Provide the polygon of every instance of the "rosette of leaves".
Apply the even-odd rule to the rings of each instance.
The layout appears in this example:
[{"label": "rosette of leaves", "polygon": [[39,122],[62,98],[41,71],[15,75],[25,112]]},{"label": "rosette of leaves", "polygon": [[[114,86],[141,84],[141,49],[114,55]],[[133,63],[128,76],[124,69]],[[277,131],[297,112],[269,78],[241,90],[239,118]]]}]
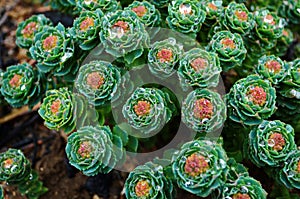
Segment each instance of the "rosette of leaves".
[{"label": "rosette of leaves", "polygon": [[299,13],[300,5],[300,1],[298,0],[285,0],[284,3],[282,3],[278,10],[280,16],[284,17],[288,22],[288,23],[295,24],[300,24],[300,11]]},{"label": "rosette of leaves", "polygon": [[7,151],[0,154],[0,181],[5,181],[9,185],[17,185],[19,191],[22,195],[26,195],[30,199],[37,199],[41,195],[45,193],[48,189],[44,187],[42,182],[39,181],[37,172],[31,169],[31,166],[29,161],[20,150],[14,149],[8,149]]},{"label": "rosette of leaves", "polygon": [[181,45],[177,43],[175,38],[171,37],[167,39],[162,41],[158,41],[154,43],[148,53],[148,66],[151,73],[157,77],[162,78],[167,78],[174,74],[176,71],[178,62],[180,57],[183,50]]},{"label": "rosette of leaves", "polygon": [[79,46],[82,50],[90,50],[92,49],[100,43],[99,34],[99,33],[101,29],[101,19],[103,16],[103,12],[99,9],[98,9],[94,11],[85,11],[81,12],[79,17],[75,19],[73,23],[73,27],[69,30],[73,38],[78,42]]},{"label": "rosette of leaves", "polygon": [[[45,126],[50,129],[57,130],[61,129],[67,134],[68,134],[75,130],[76,127],[80,127],[85,125],[94,124],[98,121],[98,116],[94,109],[88,107],[88,105],[84,97],[76,94],[72,94],[67,88],[63,87],[58,90],[53,89],[46,92],[46,97],[44,98],[40,108],[38,112],[41,117],[45,120],[44,123]],[[102,117],[100,123],[103,123],[103,118]]]},{"label": "rosette of leaves", "polygon": [[276,113],[277,114],[285,120],[292,120],[297,121],[295,120],[299,119],[300,107],[300,59],[295,59],[295,60],[289,63],[290,70],[288,74],[279,86],[281,86],[277,89],[278,93],[278,98],[277,102],[279,107],[280,107]]},{"label": "rosette of leaves", "polygon": [[223,188],[222,191],[221,196],[218,198],[223,198],[241,199],[245,198],[246,199],[255,198],[266,199],[267,197],[267,193],[263,188],[260,182],[249,176],[241,176],[233,183],[226,183]]},{"label": "rosette of leaves", "polygon": [[206,16],[204,24],[208,26],[210,26],[214,24],[218,18],[220,14],[221,14],[223,9],[224,9],[222,5],[222,0],[206,0],[202,2],[204,9],[206,12]]},{"label": "rosette of leaves", "polygon": [[149,44],[149,36],[145,29],[144,25],[139,18],[132,10],[126,10],[122,11],[120,10],[113,13],[106,14],[103,18],[102,27],[100,34],[100,39],[104,46],[106,52],[118,58],[123,57],[124,61],[128,64],[132,63],[138,58],[142,56],[145,48],[148,48]]},{"label": "rosette of leaves", "polygon": [[293,151],[287,160],[284,164],[284,166],[279,172],[279,178],[280,182],[284,184],[287,188],[291,189],[295,188],[296,189],[300,189],[300,151],[298,150]]},{"label": "rosette of leaves", "polygon": [[168,93],[156,88],[137,88],[123,106],[122,111],[124,118],[126,119],[130,126],[137,130],[140,137],[144,137],[150,134],[158,131],[171,119],[172,115],[175,111],[176,108],[174,103],[172,102]]},{"label": "rosette of leaves", "polygon": [[214,132],[222,127],[226,119],[226,107],[220,95],[216,92],[206,89],[197,89],[188,94],[188,95],[184,101],[182,107],[182,120],[187,126],[195,131],[200,132],[205,132],[207,133]]},{"label": "rosette of leaves", "polygon": [[173,183],[164,175],[162,166],[155,164],[151,162],[148,162],[143,165],[138,166],[132,171],[130,173],[124,185],[126,198],[131,199],[149,198],[172,199],[174,194]]},{"label": "rosette of leaves", "polygon": [[246,56],[247,51],[244,45],[244,43],[242,37],[237,33],[232,33],[229,31],[221,31],[214,34],[214,35],[211,40],[211,41],[208,46],[208,50],[214,52],[218,55],[220,62],[221,65],[224,71],[228,71],[230,69],[241,65]]},{"label": "rosette of leaves", "polygon": [[160,9],[161,8],[167,7],[170,2],[170,0],[149,0],[149,2],[156,6],[156,7]]},{"label": "rosette of leaves", "polygon": [[136,14],[144,25],[148,27],[158,27],[161,23],[161,17],[160,13],[155,7],[155,6],[147,1],[141,1],[143,2],[137,1],[132,2],[129,6],[124,9],[128,10],[131,10],[136,13]]},{"label": "rosette of leaves", "polygon": [[68,141],[65,149],[69,163],[81,171],[84,175],[91,176],[97,175],[99,173],[107,173],[111,171],[119,160],[123,158],[123,144],[121,138],[112,134],[111,129],[107,126],[84,126],[79,129],[68,137]]},{"label": "rosette of leaves", "polygon": [[114,12],[121,8],[120,4],[115,0],[77,0],[76,3],[77,7],[80,9],[91,11],[95,11],[97,9],[101,9],[101,10],[103,13]]},{"label": "rosette of leaves", "polygon": [[30,47],[29,51],[32,57],[38,62],[37,66],[40,71],[44,73],[52,72],[56,76],[64,76],[75,71],[71,64],[74,53],[74,44],[69,34],[65,31],[65,27],[60,23],[55,27],[47,27],[43,28],[40,32],[35,35],[34,41],[34,45]]},{"label": "rosette of leaves", "polygon": [[218,85],[221,71],[220,62],[218,56],[214,52],[210,52],[203,50],[199,48],[194,48],[186,52],[185,52],[179,62],[178,74],[181,85],[184,89],[191,86],[200,88],[215,87]]},{"label": "rosette of leaves", "polygon": [[242,124],[251,126],[261,124],[262,120],[268,118],[275,112],[276,108],[275,104],[276,102],[276,93],[275,88],[272,87],[269,81],[261,79],[258,75],[251,75],[237,81],[230,90],[227,96],[228,115],[230,119],[234,121]]},{"label": "rosette of leaves", "polygon": [[292,42],[293,42],[294,38],[293,33],[290,29],[286,28],[285,28],[282,33],[282,36],[279,38],[278,38],[276,46],[272,49],[272,52],[277,56],[284,56],[286,54],[289,47]]},{"label": "rosette of leaves", "polygon": [[179,188],[183,189],[191,193],[201,197],[206,197],[214,191],[219,188],[225,183],[227,171],[227,167],[226,163],[227,159],[226,153],[220,144],[207,140],[196,140],[185,143],[180,150],[173,155],[172,160],[172,171],[174,176],[174,180],[176,181]]},{"label": "rosette of leaves", "polygon": [[246,35],[250,33],[250,31],[254,28],[255,24],[255,20],[253,14],[249,12],[245,5],[242,3],[231,2],[224,10],[224,14],[220,16],[220,25],[221,23],[223,30],[224,28],[226,29],[232,31],[230,32],[238,33],[242,35]]},{"label": "rosette of leaves", "polygon": [[253,33],[251,37],[252,40],[259,41],[260,47],[261,48],[266,49],[268,50],[272,48],[276,45],[277,39],[281,37],[283,33],[285,23],[283,19],[279,17],[276,13],[270,12],[269,10],[265,9],[261,9],[255,12],[255,18],[256,24]]},{"label": "rosette of leaves", "polygon": [[27,105],[31,108],[39,102],[43,96],[46,88],[46,84],[44,75],[27,63],[22,63],[24,64],[13,65],[7,68],[3,75],[1,90],[1,92],[6,101],[13,107],[19,107]]},{"label": "rosette of leaves", "polygon": [[195,0],[175,0],[170,3],[168,7],[168,16],[166,19],[166,21],[169,27],[173,30],[182,33],[187,34],[194,38],[195,38],[201,27],[203,22],[205,21],[206,16],[206,12],[203,8],[200,2]]},{"label": "rosette of leaves", "polygon": [[262,77],[262,78],[267,79],[273,84],[276,85],[281,82],[285,78],[288,73],[289,69],[289,66],[283,62],[280,58],[273,55],[267,56],[265,55],[258,60],[258,64],[256,68],[256,73]]},{"label": "rosette of leaves", "polygon": [[282,165],[286,161],[288,157],[290,152],[294,151],[297,147],[294,140],[294,130],[292,126],[284,123],[278,120],[268,121],[264,120],[263,122],[253,129],[252,129],[249,135],[248,145],[249,157],[251,161],[260,167],[265,165],[273,167],[278,167]]},{"label": "rosette of leaves", "polygon": [[48,25],[51,26],[52,24],[52,22],[42,14],[38,14],[40,15],[34,15],[22,22],[18,24],[18,26],[16,32],[16,45],[20,47],[21,48],[29,49],[33,44],[34,42],[34,37],[36,33],[40,31],[43,27]]},{"label": "rosette of leaves", "polygon": [[108,62],[104,61],[91,61],[91,62],[82,66],[79,71],[77,77],[75,81],[75,87],[80,93],[86,97],[89,103],[97,107],[102,106],[110,102],[117,100],[120,95],[120,91],[118,88],[123,80],[120,72],[118,68]]}]

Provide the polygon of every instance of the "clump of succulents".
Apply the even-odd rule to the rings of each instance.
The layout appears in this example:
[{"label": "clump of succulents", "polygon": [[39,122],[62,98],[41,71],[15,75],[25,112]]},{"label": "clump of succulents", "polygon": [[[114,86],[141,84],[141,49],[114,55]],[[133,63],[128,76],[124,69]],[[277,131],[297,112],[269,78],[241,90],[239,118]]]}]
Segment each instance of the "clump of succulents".
[{"label": "clump of succulents", "polygon": [[284,164],[284,167],[280,170],[279,175],[280,182],[284,184],[287,187],[291,189],[293,188],[298,189],[300,189],[300,151],[298,150],[296,150],[292,152],[291,153],[287,160]]},{"label": "clump of succulents", "polygon": [[148,53],[148,66],[151,73],[156,76],[160,78],[167,78],[169,77],[176,72],[178,62],[180,59],[183,49],[182,51],[182,47],[178,42],[177,43],[175,38],[171,37],[167,39],[162,41],[158,41],[151,45],[151,48]]},{"label": "clump of succulents", "polygon": [[221,145],[215,142],[207,140],[195,140],[186,143],[182,145],[181,150],[173,154],[172,161],[172,171],[174,176],[174,180],[180,188],[201,197],[206,197],[214,191],[223,185],[226,179],[226,175],[228,171],[226,163],[227,157],[225,152]]},{"label": "clump of succulents", "polygon": [[161,23],[161,17],[160,13],[155,7],[155,6],[147,1],[141,1],[143,2],[135,1],[134,2],[129,5],[129,6],[124,9],[129,10],[130,10],[136,13],[136,14],[144,25],[148,27],[159,27]]},{"label": "clump of succulents", "polygon": [[75,87],[82,95],[86,97],[89,103],[97,107],[101,106],[106,105],[110,102],[113,102],[119,98],[120,94],[119,88],[122,80],[120,71],[117,67],[113,65],[108,62],[102,61],[92,61],[80,67],[77,77],[75,81]]},{"label": "clump of succulents", "polygon": [[19,107],[27,105],[31,108],[39,102],[42,98],[44,94],[46,87],[47,87],[44,75],[27,63],[9,66],[3,74],[2,81],[1,92],[5,100],[13,107]]},{"label": "clump of succulents", "polygon": [[215,53],[206,51],[199,48],[193,48],[183,54],[179,62],[178,74],[180,83],[184,89],[188,87],[204,88],[215,87],[218,85],[221,71],[220,62],[218,57]]},{"label": "clump of succulents", "polygon": [[42,14],[38,14],[40,15],[34,15],[30,17],[24,21],[18,24],[18,26],[16,32],[16,43],[20,48],[24,48],[29,49],[32,45],[34,40],[34,36],[45,26],[49,25],[50,26],[52,25],[51,21]]},{"label": "clump of succulents", "polygon": [[263,120],[268,118],[275,112],[276,108],[276,93],[275,88],[273,88],[268,80],[262,80],[259,76],[255,75],[251,75],[237,81],[230,90],[231,91],[227,94],[228,114],[229,118],[234,121],[242,124],[251,126],[260,124]]},{"label": "clump of succulents", "polygon": [[253,129],[252,129],[249,135],[248,146],[248,153],[250,160],[258,166],[265,166],[265,165],[273,167],[278,167],[282,165],[289,157],[289,153],[294,151],[297,147],[294,140],[294,130],[292,126],[284,123],[278,120],[268,121],[264,120],[263,122]]},{"label": "clump of succulents", "polygon": [[300,107],[300,75],[300,59],[297,59],[289,63],[290,71],[283,81],[280,83],[278,90],[277,88],[278,98],[277,103],[279,107],[279,110],[275,113],[282,117],[282,119],[287,120],[295,120],[299,119]]},{"label": "clump of succulents", "polygon": [[172,182],[164,175],[163,168],[162,166],[155,164],[151,162],[148,162],[143,165],[138,166],[132,171],[130,173],[124,185],[126,198],[138,199],[141,198],[153,198],[168,199],[172,199],[174,194],[174,190]]},{"label": "clump of succulents", "polygon": [[199,1],[191,0],[175,0],[170,3],[168,7],[168,16],[166,20],[167,24],[172,30],[177,31],[181,33],[190,35],[191,37],[195,38],[201,27],[203,22],[205,21],[206,13],[201,4]]},{"label": "clump of succulents", "polygon": [[225,29],[230,31],[234,33],[238,33],[242,35],[246,35],[250,33],[255,26],[255,20],[253,15],[246,7],[243,3],[237,3],[233,1],[228,6],[224,8],[224,12],[220,17],[220,21],[221,29]]},{"label": "clump of succulents", "polygon": [[286,76],[288,74],[289,68],[288,64],[287,64],[280,59],[280,58],[273,55],[268,56],[264,55],[264,56],[258,59],[258,63],[256,67],[256,73],[262,77],[263,78],[269,80],[272,84],[276,85],[283,81],[283,80]]},{"label": "clump of succulents", "polygon": [[70,35],[66,31],[64,26],[60,23],[55,27],[45,27],[38,33],[35,36],[33,45],[29,49],[31,56],[38,62],[37,66],[40,71],[44,73],[52,73],[56,76],[64,76],[70,73],[76,72],[70,63],[72,63],[72,59],[74,54],[74,41],[72,41]]},{"label": "clump of succulents", "polygon": [[88,176],[93,176],[99,173],[107,173],[111,171],[117,163],[119,161],[123,158],[123,144],[121,138],[113,134],[108,126],[85,126],[80,128],[75,132],[68,137],[68,141],[65,150],[70,164],[78,169]]},{"label": "clump of succulents", "polygon": [[104,46],[106,52],[112,55],[116,58],[123,58],[126,64],[132,64],[135,60],[143,55],[144,49],[149,47],[149,36],[145,29],[144,24],[140,20],[138,16],[133,11],[129,10],[118,10],[117,12],[111,13],[106,14],[103,18],[102,27],[100,34],[100,39]]},{"label": "clump of succulents", "polygon": [[20,150],[14,149],[8,149],[7,151],[0,154],[0,181],[5,181],[9,185],[17,185],[19,190],[22,195],[26,195],[30,199],[35,199],[47,192],[47,188],[43,186],[43,182],[39,181],[37,172],[35,170],[31,169],[31,165],[29,161]]},{"label": "clump of succulents", "polygon": [[79,43],[79,47],[83,50],[90,50],[92,49],[100,43],[99,34],[99,33],[101,29],[101,19],[103,16],[103,12],[99,9],[98,9],[94,11],[84,11],[80,13],[79,17],[75,19],[73,23],[73,27],[69,30],[74,40]]},{"label": "clump of succulents", "polygon": [[142,88],[140,87],[135,90],[126,102],[123,107],[122,112],[124,117],[127,121],[131,127],[138,131],[138,136],[141,137],[149,136],[151,134],[156,133],[170,120],[174,113],[176,108],[174,102],[172,102],[168,93],[156,88]]},{"label": "clump of succulents", "polygon": [[118,1],[114,0],[76,0],[76,6],[80,9],[91,11],[95,11],[97,9],[101,9],[104,13],[113,12],[114,12],[121,8]]},{"label": "clump of succulents", "polygon": [[45,120],[44,124],[47,128],[55,130],[63,130],[67,134],[68,134],[75,130],[76,127],[80,127],[85,125],[94,124],[98,121],[98,115],[93,108],[89,107],[84,97],[76,94],[72,94],[67,88],[63,87],[58,89],[48,90],[44,99],[38,112],[41,117]]},{"label": "clump of succulents", "polygon": [[242,37],[237,33],[232,33],[229,31],[220,31],[213,35],[212,39],[207,48],[209,51],[214,52],[218,55],[220,61],[220,65],[221,65],[224,71],[228,71],[230,69],[241,65],[246,56],[247,51],[244,45]]},{"label": "clump of succulents", "polygon": [[182,107],[182,120],[187,126],[195,131],[202,133],[209,133],[214,132],[221,128],[224,123],[226,119],[226,107],[220,95],[216,92],[206,89],[197,89],[188,94],[188,95],[184,101]]}]

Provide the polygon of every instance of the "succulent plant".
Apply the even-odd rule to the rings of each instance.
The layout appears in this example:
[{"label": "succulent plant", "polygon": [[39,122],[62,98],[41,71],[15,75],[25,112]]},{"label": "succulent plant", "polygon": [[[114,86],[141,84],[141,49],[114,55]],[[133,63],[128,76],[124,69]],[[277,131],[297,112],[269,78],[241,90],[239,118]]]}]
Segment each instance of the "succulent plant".
[{"label": "succulent plant", "polygon": [[226,179],[225,178],[227,171],[227,167],[226,163],[227,159],[226,153],[220,144],[207,140],[195,140],[183,144],[179,152],[173,154],[172,161],[172,170],[174,177],[174,179],[179,187],[180,188],[201,197],[206,197],[212,193],[216,189],[223,185]]},{"label": "succulent plant", "polygon": [[99,34],[99,33],[101,29],[101,20],[103,16],[103,12],[99,9],[98,9],[94,11],[84,11],[80,13],[79,17],[75,19],[73,23],[73,27],[69,30],[73,38],[74,39],[79,43],[79,47],[83,50],[90,50],[92,49],[100,43]]},{"label": "succulent plant", "polygon": [[122,11],[120,10],[113,13],[106,14],[103,18],[102,27],[100,34],[100,38],[105,48],[106,52],[112,55],[116,58],[123,57],[125,62],[129,64],[133,63],[136,59],[142,56],[145,48],[147,49],[149,45],[149,36],[145,29],[144,25],[139,18],[132,10],[126,10]]},{"label": "succulent plant", "polygon": [[300,111],[300,63],[300,59],[295,59],[295,60],[289,63],[290,70],[289,73],[281,83],[278,89],[277,88],[278,98],[277,103],[280,108],[276,113],[277,114],[285,120],[295,120],[300,119],[299,115]]},{"label": "succulent plant", "polygon": [[119,87],[122,81],[124,81],[118,68],[108,62],[102,61],[92,61],[80,67],[78,75],[75,81],[75,87],[82,95],[86,97],[89,103],[97,107],[105,105],[111,101],[113,102],[118,99],[120,95],[120,91],[118,87]]},{"label": "succulent plant", "polygon": [[121,8],[121,7],[118,2],[119,1],[113,0],[76,0],[76,4],[79,9],[81,9],[91,11],[95,11],[95,10],[100,8],[103,13],[114,12]]},{"label": "succulent plant", "polygon": [[220,61],[220,65],[221,65],[224,71],[228,71],[230,69],[241,65],[246,56],[247,51],[244,45],[244,43],[242,37],[237,33],[232,33],[229,31],[220,31],[213,35],[211,41],[207,47],[208,51],[215,52],[218,56]]},{"label": "succulent plant", "polygon": [[281,82],[282,82],[288,73],[289,70],[289,66],[278,57],[277,57],[273,55],[267,56],[265,55],[258,60],[258,64],[256,68],[256,73],[259,75],[263,78],[268,79],[272,84],[276,85]]},{"label": "succulent plant", "polygon": [[31,17],[20,23],[18,25],[16,32],[16,43],[20,48],[24,48],[28,49],[33,45],[34,41],[34,37],[43,27],[48,25],[50,26],[52,25],[51,21],[42,14],[38,14],[40,15],[32,15]]},{"label": "succulent plant", "polygon": [[255,12],[255,17],[256,25],[253,32],[251,40],[258,40],[259,42],[260,48],[263,48],[268,50],[272,48],[276,45],[277,39],[281,37],[283,33],[285,23],[283,19],[279,17],[276,13],[270,12],[269,10],[265,9],[261,9]]},{"label": "succulent plant", "polygon": [[246,35],[250,33],[254,27],[255,25],[255,20],[253,14],[249,12],[245,5],[242,3],[231,2],[228,5],[224,10],[224,15],[220,15],[220,23],[222,27],[222,29],[226,29],[229,30],[234,33],[238,33],[242,35]]},{"label": "succulent plant", "polygon": [[282,36],[278,38],[276,46],[272,50],[273,53],[277,56],[284,56],[286,54],[289,47],[292,43],[294,39],[293,33],[290,29],[286,28],[285,28],[282,33]]},{"label": "succulent plant", "polygon": [[24,155],[21,150],[13,149],[8,149],[8,150],[0,154],[0,181],[5,181],[9,185],[17,185],[19,190],[22,195],[26,195],[30,199],[37,199],[41,195],[45,193],[48,189],[44,187],[42,182],[39,181],[37,172],[31,169],[31,166],[29,161]]},{"label": "succulent plant", "polygon": [[218,57],[215,53],[206,51],[199,48],[194,48],[184,53],[182,57],[179,62],[178,74],[180,83],[184,89],[191,86],[199,88],[215,87],[218,85],[220,76],[221,69],[220,64]]},{"label": "succulent plant", "polygon": [[188,94],[188,95],[184,101],[182,107],[182,120],[187,126],[195,131],[203,133],[203,132],[208,133],[216,131],[222,127],[226,119],[226,107],[220,95],[216,92],[206,89],[196,89]]},{"label": "succulent plant", "polygon": [[138,166],[132,171],[130,173],[124,185],[126,198],[131,199],[150,198],[169,199],[173,199],[174,191],[172,182],[164,175],[162,166],[155,164],[151,162],[148,162],[143,165]]},{"label": "succulent plant", "polygon": [[94,109],[88,107],[87,103],[84,97],[76,94],[72,94],[67,88],[63,87],[58,90],[53,89],[46,92],[46,97],[44,98],[40,108],[38,112],[41,117],[45,120],[44,123],[45,126],[50,129],[57,130],[61,129],[67,134],[71,133],[76,128],[87,125],[96,123],[98,119],[98,116]]},{"label": "succulent plant", "polygon": [[131,10],[136,13],[136,14],[144,25],[148,27],[159,27],[161,23],[161,17],[160,13],[155,7],[155,6],[147,1],[141,1],[143,2],[135,1],[134,2],[129,5],[129,6],[124,9],[127,10]]},{"label": "succulent plant", "polygon": [[157,77],[162,78],[167,78],[174,74],[175,73],[177,68],[177,64],[181,56],[183,50],[181,45],[177,43],[175,38],[171,37],[167,39],[162,41],[158,41],[154,43],[148,53],[148,66],[151,73]]},{"label": "succulent plant", "polygon": [[239,123],[250,126],[257,125],[261,123],[263,119],[267,119],[275,112],[276,108],[275,104],[276,102],[276,93],[275,88],[271,87],[271,85],[269,81],[261,79],[258,75],[251,75],[237,81],[230,90],[230,91],[227,95],[228,113],[228,117],[232,120]]},{"label": "succulent plant", "polygon": [[290,189],[294,188],[296,189],[300,189],[300,152],[299,150],[295,150],[295,151],[291,153],[287,160],[284,164],[284,167],[280,170],[279,174],[279,178],[282,183],[287,187]]},{"label": "succulent plant", "polygon": [[284,123],[278,120],[268,121],[264,120],[263,122],[253,129],[252,129],[249,135],[248,145],[249,157],[251,161],[260,167],[265,165],[273,167],[278,167],[282,165],[286,161],[288,157],[290,152],[294,151],[297,147],[294,140],[294,130],[292,126]]},{"label": "succulent plant", "polygon": [[9,66],[3,74],[2,84],[1,88],[1,92],[6,101],[13,107],[19,107],[27,105],[31,108],[39,102],[42,98],[44,94],[46,87],[46,81],[44,75],[27,63]]},{"label": "succulent plant", "polygon": [[143,137],[147,136],[153,133],[157,133],[171,118],[173,113],[175,110],[175,106],[173,102],[172,102],[168,93],[156,88],[142,88],[140,87],[135,90],[130,97],[126,102],[123,107],[122,112],[124,117],[130,125],[132,127],[138,131],[138,136]]},{"label": "succulent plant", "polygon": [[38,62],[37,66],[40,71],[44,73],[52,72],[56,76],[64,76],[69,73],[73,72],[74,68],[68,63],[72,60],[74,53],[74,44],[69,34],[65,31],[65,27],[60,23],[55,27],[47,27],[43,28],[40,32],[35,35],[34,41],[34,45],[30,47],[29,51],[32,57]]},{"label": "succulent plant", "polygon": [[267,197],[267,193],[263,188],[260,182],[249,176],[241,176],[233,183],[226,183],[221,194],[220,199],[223,198],[242,199],[258,198],[262,199],[266,199]]},{"label": "succulent plant", "polygon": [[206,15],[206,11],[202,9],[204,7],[202,7],[200,2],[195,0],[175,0],[170,3],[168,7],[168,16],[166,20],[167,24],[172,30],[177,31],[181,33],[187,34],[194,38],[195,38],[201,27],[203,22],[205,21]]},{"label": "succulent plant", "polygon": [[206,0],[201,2],[205,11],[206,11],[206,16],[204,24],[207,25],[213,25],[216,21],[222,12],[223,8],[224,9],[222,5],[222,0]]},{"label": "succulent plant", "polygon": [[108,126],[85,126],[80,128],[69,136],[67,144],[65,150],[70,164],[80,170],[84,175],[91,176],[97,175],[99,173],[107,173],[111,171],[123,156],[123,147],[121,139],[113,134]]},{"label": "succulent plant", "polygon": [[285,0],[284,3],[282,3],[278,10],[280,16],[285,18],[288,22],[288,23],[295,24],[300,24],[300,11],[299,13],[300,5],[300,1],[298,0]]}]

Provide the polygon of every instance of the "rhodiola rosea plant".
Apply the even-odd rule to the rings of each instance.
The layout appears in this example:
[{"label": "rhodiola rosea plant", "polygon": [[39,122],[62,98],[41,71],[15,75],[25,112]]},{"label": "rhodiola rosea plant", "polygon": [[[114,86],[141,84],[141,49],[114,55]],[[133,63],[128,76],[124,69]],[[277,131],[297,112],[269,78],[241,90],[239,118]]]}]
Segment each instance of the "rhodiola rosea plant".
[{"label": "rhodiola rosea plant", "polygon": [[[300,58],[290,56],[299,37],[300,13],[300,0],[280,0],[281,4],[261,1],[184,0],[161,1],[56,0],[50,0],[45,3],[59,11],[73,16],[72,27],[54,23],[43,14],[32,15],[19,24],[16,31],[16,44],[27,53],[28,60],[35,60],[9,66],[0,73],[0,96],[4,106],[37,108],[46,128],[59,132],[64,139],[64,149],[68,163],[85,175],[91,177],[107,175],[115,171],[130,172],[123,181],[123,193],[126,198],[182,198],[186,195],[214,198],[294,198],[300,193],[300,159],[299,155],[300,133]],[[20,150],[10,149],[2,154],[0,179],[9,183],[18,185],[20,192],[31,198],[37,198],[47,191],[38,180],[36,173],[30,169],[30,164]],[[282,187],[283,193],[277,193],[276,186]],[[5,191],[0,191],[0,197]]]}]

